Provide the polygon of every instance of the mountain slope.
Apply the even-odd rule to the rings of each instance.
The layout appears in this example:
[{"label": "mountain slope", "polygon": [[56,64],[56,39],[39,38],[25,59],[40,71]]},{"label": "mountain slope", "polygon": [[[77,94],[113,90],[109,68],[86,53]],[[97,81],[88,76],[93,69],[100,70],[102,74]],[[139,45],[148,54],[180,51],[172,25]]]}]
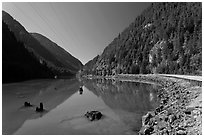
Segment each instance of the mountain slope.
[{"label": "mountain slope", "polygon": [[84,75],[90,74],[95,75],[101,75],[103,76],[121,74],[121,73],[128,74],[137,74],[139,73],[144,74],[149,73],[184,74],[192,74],[201,75],[202,71],[202,3],[192,3],[154,3],[145,10],[143,11],[141,15],[137,17],[133,23],[132,23],[121,33],[106,47],[101,55],[96,57],[85,65],[81,74]]},{"label": "mountain slope", "polygon": [[80,61],[70,56],[70,54],[64,51],[60,51],[59,54],[61,54],[64,56],[68,56],[71,62],[68,67],[67,63],[65,63],[58,58],[56,58],[56,55],[51,52],[42,44],[40,43],[44,43],[42,41],[40,42],[36,39],[29,33],[28,33],[22,25],[11,16],[7,13],[4,11],[2,11],[2,20],[7,24],[10,31],[13,32],[17,40],[18,41],[22,42],[28,51],[33,53],[36,58],[37,58],[40,63],[45,62],[48,67],[57,75],[59,75],[64,76],[64,75],[68,76],[76,74],[76,73],[80,68],[82,66]]},{"label": "mountain slope", "polygon": [[2,82],[4,83],[9,82],[13,82],[31,79],[40,78],[52,78],[54,77],[54,73],[47,67],[45,63],[41,64],[34,55],[35,54],[31,53],[25,48],[23,43],[18,41],[17,40],[14,35],[9,29],[7,24],[3,22],[2,23],[2,71]]},{"label": "mountain slope", "polygon": [[35,39],[39,41],[41,45],[45,47],[49,52],[53,54],[55,58],[69,69],[72,70],[77,71],[82,68],[82,63],[77,59],[70,54],[62,48],[60,47],[55,43],[50,40],[44,36],[40,34],[36,33],[30,33]]}]

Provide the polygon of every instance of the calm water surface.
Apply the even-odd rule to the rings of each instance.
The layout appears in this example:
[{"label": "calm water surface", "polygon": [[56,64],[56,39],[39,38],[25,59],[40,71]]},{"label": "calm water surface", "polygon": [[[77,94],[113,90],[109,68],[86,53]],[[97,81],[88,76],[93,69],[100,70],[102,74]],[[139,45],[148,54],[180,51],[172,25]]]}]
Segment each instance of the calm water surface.
[{"label": "calm water surface", "polygon": [[[3,104],[3,134],[80,134],[137,134],[141,126],[141,117],[147,112],[157,107],[159,101],[157,98],[156,93],[159,87],[155,85],[132,82],[118,82],[104,79],[92,80],[87,80],[80,83],[77,80],[74,79],[70,80],[57,80],[37,81],[33,81],[11,84],[3,85],[3,98],[2,96]],[[98,110],[105,116],[100,120],[91,122],[83,116],[86,112],[93,110]],[[47,111],[44,113],[36,113],[35,108],[42,101]],[[24,101],[28,101],[32,103],[36,106],[31,108],[24,108],[22,105]],[[83,85],[83,93],[80,95],[79,89],[80,85]]]}]

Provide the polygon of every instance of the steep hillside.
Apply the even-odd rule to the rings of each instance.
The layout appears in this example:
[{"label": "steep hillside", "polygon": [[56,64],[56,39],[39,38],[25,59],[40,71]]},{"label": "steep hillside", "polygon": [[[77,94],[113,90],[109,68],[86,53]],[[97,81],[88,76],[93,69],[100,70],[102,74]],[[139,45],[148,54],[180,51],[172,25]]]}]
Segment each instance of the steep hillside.
[{"label": "steep hillside", "polygon": [[[28,33],[22,25],[11,16],[7,13],[4,11],[2,11],[2,20],[7,24],[10,31],[14,33],[16,39],[24,45],[28,51],[33,53],[34,55],[38,60],[41,63],[45,62],[49,69],[53,71],[54,71],[56,75],[60,75],[62,76],[66,75],[67,76],[74,75],[80,68],[82,66],[80,61],[79,61],[73,57],[68,53],[62,50],[57,50],[58,52],[58,54],[63,54],[57,57],[56,58],[56,54],[52,54],[54,53],[50,51],[50,48],[46,48],[49,46],[45,46],[44,42],[40,41],[40,42],[36,39],[29,33]],[[60,59],[64,58],[63,61]],[[64,62],[66,59],[66,63]],[[70,62],[69,64],[68,66],[68,62]],[[47,38],[46,41],[48,41]]]},{"label": "steep hillside", "polygon": [[9,82],[13,82],[31,79],[40,78],[53,78],[54,76],[54,72],[49,69],[46,65],[46,63],[40,63],[34,55],[35,54],[31,53],[25,48],[23,43],[18,41],[17,40],[14,35],[9,29],[6,23],[2,22],[2,70],[2,82],[4,83]]},{"label": "steep hillside", "polygon": [[53,54],[55,58],[69,69],[72,70],[77,71],[83,67],[81,66],[83,66],[81,62],[66,51],[55,43],[50,40],[44,36],[40,34],[36,33],[30,33],[33,37],[39,41],[41,45],[45,47],[49,52]]},{"label": "steep hillside", "polygon": [[202,69],[202,3],[185,3],[152,3],[151,6],[144,10],[142,14],[136,18],[134,22],[132,23],[121,33],[104,49],[103,53],[87,63],[84,67],[81,74],[84,75],[90,74],[95,75],[104,75],[102,76],[121,74],[121,73],[128,74],[133,74],[158,73],[181,74],[186,74],[201,75]]}]

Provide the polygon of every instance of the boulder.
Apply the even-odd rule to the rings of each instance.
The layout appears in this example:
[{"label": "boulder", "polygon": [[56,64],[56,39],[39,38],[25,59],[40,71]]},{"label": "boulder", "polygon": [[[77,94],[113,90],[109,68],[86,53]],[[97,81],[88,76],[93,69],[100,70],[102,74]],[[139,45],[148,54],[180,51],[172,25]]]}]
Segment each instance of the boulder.
[{"label": "boulder", "polygon": [[155,116],[154,112],[148,112],[147,114],[142,117],[142,124],[143,126],[148,124],[150,120],[153,116]]},{"label": "boulder", "polygon": [[172,123],[176,120],[177,117],[173,114],[171,115],[169,115],[169,122]]},{"label": "boulder", "polygon": [[85,115],[90,121],[102,119],[100,118],[103,116],[101,112],[97,111],[89,111],[91,112],[88,111]]},{"label": "boulder", "polygon": [[139,134],[144,135],[148,135],[152,134],[153,130],[154,132],[154,127],[152,126],[146,125],[144,126],[143,126],[139,132]]},{"label": "boulder", "polygon": [[159,130],[162,130],[166,128],[167,127],[167,123],[164,121],[160,121],[160,123],[159,121],[157,125]]},{"label": "boulder", "polygon": [[180,130],[175,133],[178,135],[186,135],[187,133],[187,132],[183,130]]}]

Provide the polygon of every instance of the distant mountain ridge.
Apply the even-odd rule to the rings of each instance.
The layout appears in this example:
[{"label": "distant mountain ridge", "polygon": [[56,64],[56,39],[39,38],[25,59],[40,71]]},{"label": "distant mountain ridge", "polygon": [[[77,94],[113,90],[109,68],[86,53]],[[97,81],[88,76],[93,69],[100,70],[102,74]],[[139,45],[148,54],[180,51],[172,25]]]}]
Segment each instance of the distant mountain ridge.
[{"label": "distant mountain ridge", "polygon": [[138,16],[133,23],[132,23],[111,42],[104,50],[102,54],[97,56],[85,64],[80,74],[83,75],[97,75],[104,76],[122,74],[138,74],[157,73],[174,74],[202,75],[202,3],[198,2],[172,2],[162,3],[154,2]]},{"label": "distant mountain ridge", "polygon": [[[72,76],[76,74],[82,67],[83,66],[81,62],[63,49],[53,42],[45,37],[39,34],[34,33],[30,34],[22,25],[11,16],[7,13],[4,11],[2,11],[2,20],[4,24],[4,26],[7,26],[8,30],[4,29],[6,30],[1,34],[3,35],[3,41],[7,41],[3,43],[2,50],[4,51],[3,47],[4,48],[8,48],[7,52],[10,54],[16,54],[13,52],[18,52],[13,50],[12,49],[10,44],[14,44],[13,47],[15,49],[14,45],[20,45],[32,56],[42,65],[46,67],[50,71],[50,75],[46,74],[47,79],[48,78],[53,78],[55,75],[60,76]],[[13,68],[15,65],[15,58],[13,61],[11,60],[3,53],[5,59],[6,57],[8,62],[13,62]],[[13,43],[9,43],[9,38],[13,39]],[[4,36],[4,32],[5,33],[9,36],[8,38]],[[26,67],[25,71],[32,71],[27,68]],[[19,58],[20,62],[23,63],[23,60]],[[24,50],[19,50],[19,52],[24,52]],[[15,37],[16,38],[12,38],[14,37],[9,35],[14,35]],[[26,52],[25,56],[29,56]],[[4,67],[5,63],[3,63],[3,68],[6,68]],[[17,66],[15,67],[20,67],[20,64]],[[41,71],[39,69],[36,73]],[[29,73],[28,75],[34,75],[30,73]],[[30,79],[33,76],[29,76]],[[24,63],[22,66],[25,67]],[[33,78],[38,78],[34,76]],[[8,71],[4,71],[5,73]],[[3,62],[5,62],[4,59]]]},{"label": "distant mountain ridge", "polygon": [[45,47],[48,51],[54,55],[56,59],[64,65],[71,70],[73,70],[77,71],[82,67],[82,63],[80,62],[79,61],[79,60],[74,57],[69,53],[55,43],[50,40],[44,36],[38,33],[30,33],[35,39],[39,41],[41,45]]}]

